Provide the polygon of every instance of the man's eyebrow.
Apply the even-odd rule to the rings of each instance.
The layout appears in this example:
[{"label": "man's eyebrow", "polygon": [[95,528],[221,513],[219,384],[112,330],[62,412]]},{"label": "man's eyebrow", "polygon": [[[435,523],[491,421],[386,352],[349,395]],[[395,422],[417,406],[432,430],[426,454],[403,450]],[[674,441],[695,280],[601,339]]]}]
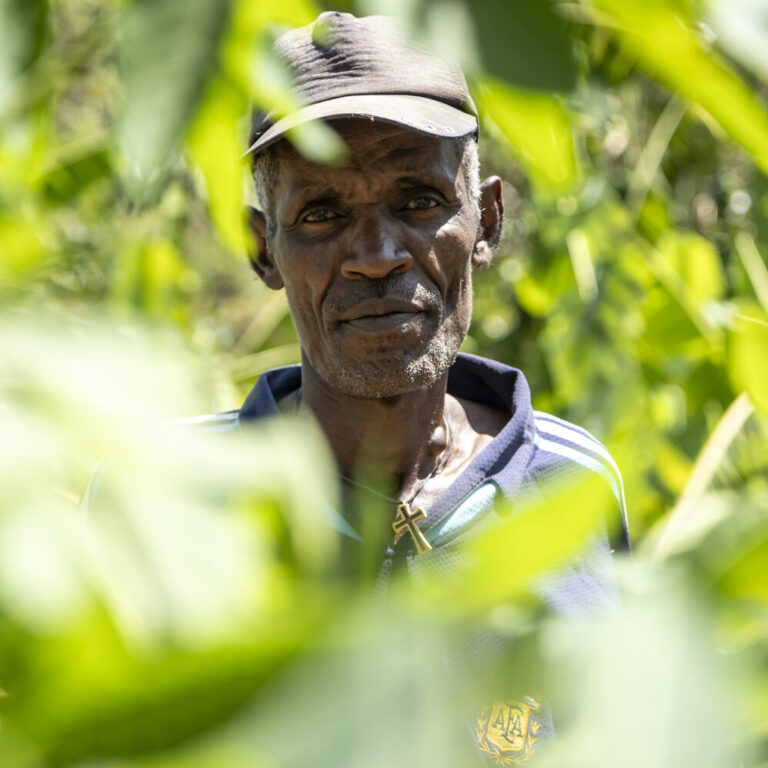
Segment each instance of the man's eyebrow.
[{"label": "man's eyebrow", "polygon": [[319,186],[307,186],[302,189],[300,196],[300,204],[303,206],[313,201],[319,200],[330,201],[339,199],[341,195],[338,190],[333,187],[327,186]]},{"label": "man's eyebrow", "polygon": [[426,184],[432,184],[442,182],[453,185],[454,179],[450,174],[443,172],[433,170],[429,170],[412,175],[407,175],[399,176],[397,180],[401,186],[422,186]]}]

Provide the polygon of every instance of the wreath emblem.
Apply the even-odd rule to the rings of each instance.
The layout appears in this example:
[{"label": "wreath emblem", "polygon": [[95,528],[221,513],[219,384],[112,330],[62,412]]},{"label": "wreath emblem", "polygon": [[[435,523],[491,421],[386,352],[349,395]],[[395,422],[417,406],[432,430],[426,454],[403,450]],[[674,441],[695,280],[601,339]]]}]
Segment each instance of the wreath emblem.
[{"label": "wreath emblem", "polygon": [[526,761],[532,752],[537,739],[540,724],[533,715],[539,707],[539,702],[529,698],[521,702],[508,700],[496,702],[481,713],[476,722],[475,733],[480,751],[491,756],[498,765],[521,764]]}]

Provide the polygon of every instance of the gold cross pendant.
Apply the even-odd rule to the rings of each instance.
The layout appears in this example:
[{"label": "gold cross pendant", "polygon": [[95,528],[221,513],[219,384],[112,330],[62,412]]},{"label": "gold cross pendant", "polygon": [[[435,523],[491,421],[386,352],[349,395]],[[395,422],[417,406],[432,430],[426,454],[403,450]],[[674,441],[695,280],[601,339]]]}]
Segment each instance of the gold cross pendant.
[{"label": "gold cross pendant", "polygon": [[430,552],[433,548],[417,525],[418,522],[426,518],[426,514],[423,509],[419,508],[412,510],[408,502],[401,502],[397,508],[397,515],[393,524],[393,529],[398,535],[407,530],[411,536],[416,547],[417,553],[420,555]]}]

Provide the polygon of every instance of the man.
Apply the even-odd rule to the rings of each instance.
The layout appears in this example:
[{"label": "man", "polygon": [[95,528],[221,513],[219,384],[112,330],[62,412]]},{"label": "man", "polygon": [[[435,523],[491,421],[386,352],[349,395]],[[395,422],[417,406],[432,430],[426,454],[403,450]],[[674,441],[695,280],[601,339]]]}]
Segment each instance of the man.
[{"label": "man", "polygon": [[[459,508],[477,495],[490,498],[497,490],[510,498],[557,464],[601,473],[615,490],[624,520],[619,473],[605,449],[583,430],[532,410],[527,384],[521,372],[483,359],[457,355],[471,319],[473,269],[488,266],[501,234],[503,204],[499,177],[478,181],[476,110],[462,75],[450,65],[394,35],[386,19],[331,12],[321,14],[313,25],[282,36],[275,49],[290,68],[305,107],[273,123],[269,116],[255,119],[249,149],[261,210],[248,210],[257,251],[250,257],[257,275],[272,289],[285,290],[302,349],[302,365],[265,373],[238,413],[223,417],[239,423],[303,407],[312,412],[326,435],[345,483],[354,485],[363,476],[377,485],[372,494],[386,488],[403,507],[380,525],[403,548],[426,554]],[[329,167],[306,159],[286,140],[286,131],[309,119],[326,119],[343,140],[348,152],[341,164]],[[426,515],[411,525],[407,517]]]},{"label": "man", "polygon": [[[508,366],[458,353],[471,321],[473,269],[488,266],[500,237],[503,215],[500,178],[478,179],[476,111],[462,75],[446,63],[391,34],[384,20],[324,12],[313,25],[280,37],[275,48],[291,70],[305,107],[281,119],[256,119],[249,149],[261,209],[248,211],[256,248],[250,261],[268,288],[285,291],[303,352],[301,365],[265,372],[238,412],[211,418],[233,425],[303,409],[310,411],[328,438],[347,496],[334,521],[351,550],[376,551],[380,582],[399,564],[415,576],[430,571],[448,572],[461,559],[461,542],[493,515],[497,499],[541,498],[546,479],[597,475],[615,492],[618,526],[626,533],[620,476],[609,454],[589,433],[553,417],[533,412],[525,376]],[[541,584],[542,597],[557,609],[571,612],[609,602],[610,582],[600,576],[611,556],[607,537],[598,535],[577,569]],[[286,131],[310,118],[328,121],[348,150],[340,164],[329,166],[307,160],[286,139]],[[493,730],[496,717],[478,720],[477,739],[481,749],[503,761],[516,760],[531,747],[527,731],[515,741]],[[532,720],[536,704],[519,710]]]}]

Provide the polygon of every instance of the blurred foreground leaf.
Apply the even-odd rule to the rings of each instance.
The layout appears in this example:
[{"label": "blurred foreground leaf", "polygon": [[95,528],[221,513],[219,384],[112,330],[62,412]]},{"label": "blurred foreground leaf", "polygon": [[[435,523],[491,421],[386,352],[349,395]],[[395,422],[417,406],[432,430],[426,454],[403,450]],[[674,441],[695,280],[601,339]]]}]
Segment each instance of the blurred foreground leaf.
[{"label": "blurred foreground leaf", "polygon": [[[161,425],[170,416],[204,410],[207,374],[196,360],[172,340],[112,329],[18,317],[0,326],[0,409],[5,427],[0,436],[0,683],[9,696],[1,702],[0,763],[13,766],[21,742],[28,741],[54,764],[68,764],[90,756],[127,754],[168,747],[225,719],[309,640],[324,621],[331,593],[312,586],[311,578],[323,572],[336,551],[335,535],[326,522],[326,505],[334,505],[335,483],[318,434],[285,422],[221,435],[190,425]],[[77,502],[87,485],[83,506]]]},{"label": "blurred foreground leaf", "polygon": [[572,128],[570,118],[564,106],[555,96],[546,93],[521,89],[491,78],[484,78],[478,83],[476,97],[481,114],[491,129],[502,136],[519,156],[534,179],[546,189],[563,190],[573,185],[578,178],[578,169],[574,150]]},{"label": "blurred foreground leaf", "polygon": [[589,551],[596,538],[608,531],[613,534],[620,522],[616,514],[617,500],[610,485],[602,475],[590,472],[575,481],[555,480],[545,483],[543,494],[519,499],[513,504],[502,499],[497,501],[498,519],[494,514],[493,519],[466,541],[449,574],[442,568],[433,578],[427,567],[425,578],[420,581],[421,597],[440,610],[479,611],[506,600],[530,600],[551,577],[555,577],[579,555]]},{"label": "blurred foreground leaf", "polygon": [[214,223],[228,245],[234,252],[243,252],[245,248],[243,233],[243,176],[246,165],[241,158],[244,149],[238,130],[238,123],[248,106],[245,98],[220,77],[210,84],[204,101],[193,123],[188,142],[192,159],[202,172],[206,182],[211,214]]},{"label": "blurred foreground leaf", "polygon": [[732,138],[748,151],[763,171],[768,171],[768,108],[739,76],[732,67],[705,44],[680,7],[670,0],[595,0],[594,6],[612,20],[620,40],[650,75],[671,89],[701,106],[719,123]]},{"label": "blurred foreground leaf", "polygon": [[13,97],[19,84],[18,78],[28,69],[40,52],[46,35],[48,16],[48,3],[44,0],[0,0],[0,116],[4,111]]},{"label": "blurred foreground leaf", "polygon": [[571,90],[576,82],[576,67],[571,41],[562,19],[554,14],[549,0],[519,0],[513,3],[502,0],[474,0],[470,3],[439,0],[402,0],[395,6],[383,0],[356,0],[357,15],[395,15],[409,36],[426,44],[445,58],[459,62],[466,73],[476,75],[482,72],[517,88],[547,91],[551,90],[565,92]]},{"label": "blurred foreground leaf", "polygon": [[129,164],[129,171],[140,185],[151,184],[157,180],[170,154],[184,133],[204,90],[205,85],[218,57],[218,47],[229,17],[230,0],[189,0],[181,4],[173,0],[131,0],[125,7],[124,27],[119,45],[126,92],[126,103],[120,126],[120,142]]},{"label": "blurred foreground leaf", "polygon": [[736,326],[729,337],[729,373],[737,388],[746,391],[753,402],[764,414],[768,415],[768,316],[762,312],[748,309],[737,318]]}]

